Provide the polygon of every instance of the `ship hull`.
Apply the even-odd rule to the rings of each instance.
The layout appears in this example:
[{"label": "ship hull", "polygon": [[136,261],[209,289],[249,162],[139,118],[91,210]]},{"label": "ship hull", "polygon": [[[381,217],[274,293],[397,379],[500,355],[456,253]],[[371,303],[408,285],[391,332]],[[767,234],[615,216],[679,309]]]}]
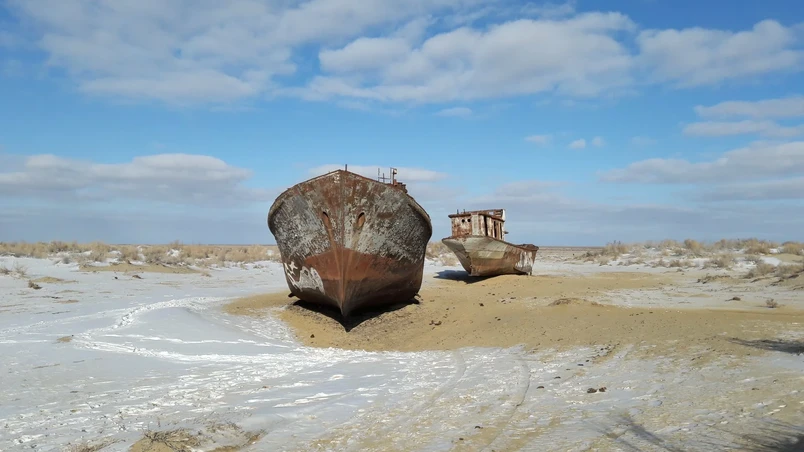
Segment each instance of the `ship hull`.
[{"label": "ship hull", "polygon": [[464,269],[472,276],[483,277],[510,274],[530,275],[537,252],[539,248],[533,245],[516,245],[488,236],[445,237],[442,241],[456,256]]},{"label": "ship hull", "polygon": [[268,224],[279,249],[289,289],[293,295],[304,301],[334,307],[345,317],[359,309],[411,301],[421,287],[426,246],[432,235],[430,216],[412,198],[399,188],[345,171],[339,170],[295,185],[280,195],[269,211]]}]

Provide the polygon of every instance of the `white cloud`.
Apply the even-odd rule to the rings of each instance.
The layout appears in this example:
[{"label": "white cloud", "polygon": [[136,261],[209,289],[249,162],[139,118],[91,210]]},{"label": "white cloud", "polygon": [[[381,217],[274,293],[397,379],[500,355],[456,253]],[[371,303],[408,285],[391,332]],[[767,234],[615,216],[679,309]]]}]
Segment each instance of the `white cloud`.
[{"label": "white cloud", "polygon": [[550,135],[544,134],[546,135],[531,135],[525,138],[525,141],[539,145],[544,145],[548,144],[551,140],[551,135]]},{"label": "white cloud", "polygon": [[678,87],[691,87],[716,84],[724,81],[757,76],[778,71],[801,71],[804,53],[796,47],[799,41],[795,31],[773,20],[764,20],[755,24],[751,30],[736,32],[706,29],[698,27],[679,30],[647,30],[639,33],[637,40],[640,51],[640,63],[651,71],[654,81],[671,83]]},{"label": "white cloud", "polygon": [[594,137],[591,141],[591,145],[598,147],[601,147],[605,145],[605,141],[602,137],[596,136],[598,137]]},{"label": "white cloud", "polygon": [[[179,104],[207,102],[228,103],[246,99],[290,95],[315,100],[334,98],[422,103],[496,98],[544,93],[573,97],[613,96],[632,91],[648,73],[653,81],[689,87],[801,68],[802,57],[794,31],[772,20],[760,21],[750,30],[738,32],[698,28],[642,31],[628,16],[615,12],[575,12],[575,2],[522,4],[507,0],[423,0],[411,3],[394,0],[349,1],[345,0],[236,0],[221,2],[179,0],[168,2],[72,0],[10,0],[10,10],[24,20],[31,39],[47,54],[47,65],[65,70],[83,92],[104,96],[159,100]],[[20,41],[20,37],[5,31],[0,35],[0,45]],[[534,46],[533,42],[551,42],[549,46]],[[318,64],[308,59],[317,54]]]},{"label": "white cloud", "polygon": [[339,73],[360,72],[382,68],[407,55],[411,51],[410,46],[406,40],[399,38],[359,38],[341,49],[320,51],[319,58],[321,66],[324,71]]},{"label": "white cloud", "polygon": [[251,177],[251,171],[229,165],[221,160],[210,156],[182,154],[161,154],[136,157],[131,162],[110,164],[69,159],[49,154],[42,154],[16,160],[16,164],[7,167],[6,171],[0,173],[0,192],[17,197],[30,197],[44,200],[63,199],[68,198],[87,201],[107,201],[119,199],[135,199],[182,204],[221,205],[232,203],[270,200],[273,195],[272,191],[243,187],[242,183]]},{"label": "white cloud", "polygon": [[584,139],[578,139],[573,141],[569,144],[569,148],[574,149],[582,149],[586,147],[586,140]]},{"label": "white cloud", "polygon": [[712,121],[692,123],[684,127],[683,131],[686,135],[711,137],[750,134],[758,134],[769,137],[792,137],[804,134],[804,125],[789,127],[781,126],[772,121],[764,120],[745,120],[741,121],[727,122]]},{"label": "white cloud", "polygon": [[643,136],[635,136],[631,138],[631,142],[633,145],[640,146],[648,146],[652,145],[657,144],[657,140],[654,139],[649,137]]},{"label": "white cloud", "polygon": [[[326,99],[332,97],[356,97],[386,102],[432,102],[481,99],[551,92],[577,97],[601,96],[627,92],[639,81],[638,76],[647,74],[650,82],[671,84],[683,88],[753,77],[780,71],[797,70],[803,54],[798,49],[794,31],[773,21],[758,22],[751,30],[739,32],[695,28],[682,30],[648,30],[637,35],[640,53],[632,53],[617,37],[634,31],[638,28],[625,16],[614,13],[586,13],[559,20],[516,20],[494,25],[485,30],[463,27],[432,36],[418,47],[412,46],[404,57],[398,57],[404,46],[385,42],[394,61],[367,71],[346,76],[333,72],[315,77],[304,94],[309,99]],[[548,38],[555,42],[562,42],[561,46],[530,51],[524,59],[517,50],[531,42]],[[372,52],[366,52],[357,67],[373,64]]]},{"label": "white cloud", "polygon": [[[421,22],[429,14],[471,7],[475,0],[425,0],[412,5],[390,0],[369,0],[357,3],[341,0],[313,0],[297,2],[279,2],[264,0],[234,0],[226,2],[196,2],[188,0],[165,2],[149,2],[126,0],[99,3],[93,0],[62,1],[58,0],[11,0],[12,10],[33,24],[39,46],[48,54],[48,64],[66,69],[84,92],[135,98],[157,99],[175,103],[210,101],[226,102],[256,96],[273,88],[272,76],[293,74],[296,68],[292,58],[294,49],[310,44],[347,42],[374,28]],[[402,27],[398,32],[410,36],[415,33],[414,27]]]},{"label": "white cloud", "polygon": [[[405,167],[397,167],[397,172],[396,179],[403,183],[414,182],[432,182],[442,180],[449,176],[445,173],[421,168]],[[377,180],[378,174],[378,170],[387,177],[391,177],[389,166],[380,166],[350,165],[348,167],[348,171]],[[325,164],[309,169],[308,173],[312,176],[316,176],[340,169],[344,169],[344,165],[338,164]]]},{"label": "white cloud", "polygon": [[[518,20],[492,26],[485,31],[464,27],[434,35],[401,57],[403,46],[395,41],[382,40],[369,47],[359,40],[342,48],[352,66],[364,68],[376,66],[372,71],[348,77],[336,73],[315,77],[308,87],[310,98],[347,96],[386,101],[430,102],[479,99],[552,91],[581,96],[595,95],[627,85],[630,80],[631,59],[626,48],[613,37],[615,33],[635,26],[628,18],[619,14],[590,13],[563,20]],[[376,64],[377,45],[394,56],[387,64]],[[533,47],[525,56],[520,51],[530,43],[548,40],[557,44],[546,47]],[[352,49],[358,45],[366,50],[360,55]]]},{"label": "white cloud", "polygon": [[712,120],[693,123],[686,125],[683,130],[686,135],[711,137],[752,134],[776,138],[789,138],[804,134],[804,125],[784,126],[767,118],[783,118],[799,116],[804,116],[804,97],[790,97],[781,99],[771,99],[752,102],[738,101],[727,101],[708,107],[696,106],[695,111],[699,116],[711,118],[722,118],[738,116],[746,117],[749,119],[726,121],[718,121]]},{"label": "white cloud", "polygon": [[791,178],[742,183],[729,183],[688,194],[693,199],[708,202],[735,201],[768,201],[791,200],[804,200],[804,177]]},{"label": "white cloud", "polygon": [[441,110],[435,114],[439,116],[454,117],[464,117],[471,116],[473,112],[470,108],[464,107],[456,107],[452,108],[449,108]]},{"label": "white cloud", "polygon": [[607,171],[600,174],[600,179],[606,182],[672,184],[726,183],[737,180],[741,181],[792,176],[804,174],[804,141],[784,143],[759,143],[727,152],[715,160],[706,162],[692,162],[681,159],[649,159],[633,163],[625,168]]},{"label": "white cloud", "polygon": [[695,107],[695,112],[702,117],[717,117],[717,118],[738,116],[743,117],[749,117],[755,119],[797,117],[804,116],[804,96],[799,95],[784,98],[770,99],[755,101],[729,101],[723,102],[710,106],[703,106],[699,105]]}]

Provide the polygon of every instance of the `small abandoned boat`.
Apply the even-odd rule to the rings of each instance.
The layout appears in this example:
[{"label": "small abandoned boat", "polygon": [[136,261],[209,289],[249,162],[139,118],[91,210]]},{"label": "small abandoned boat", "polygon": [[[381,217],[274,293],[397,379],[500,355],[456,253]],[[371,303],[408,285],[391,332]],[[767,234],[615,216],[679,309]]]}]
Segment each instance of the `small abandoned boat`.
[{"label": "small abandoned boat", "polygon": [[426,246],[432,235],[430,215],[407,193],[406,185],[396,180],[397,169],[391,168],[391,177],[380,176],[374,180],[346,170],[336,170],[295,185],[278,196],[268,214],[267,222],[279,249],[291,295],[307,302],[333,306],[346,318],[355,309],[411,301],[418,292],[422,283]]},{"label": "small abandoned boat", "polygon": [[463,267],[472,276],[493,276],[505,274],[532,274],[532,267],[539,247],[532,244],[517,245],[509,243],[504,240],[506,232],[504,229],[505,209],[491,209],[458,213],[449,215],[452,225],[452,235],[441,241],[455,254]]}]

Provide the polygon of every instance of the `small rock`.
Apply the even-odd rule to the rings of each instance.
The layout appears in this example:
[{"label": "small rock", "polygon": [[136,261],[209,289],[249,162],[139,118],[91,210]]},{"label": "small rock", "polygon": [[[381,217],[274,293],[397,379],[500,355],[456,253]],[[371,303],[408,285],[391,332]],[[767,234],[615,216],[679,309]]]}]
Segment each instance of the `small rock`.
[{"label": "small rock", "polygon": [[316,335],[312,334],[311,333],[310,338],[315,338],[315,336]]},{"label": "small rock", "polygon": [[606,392],[607,388],[607,387],[604,386],[604,387],[599,388],[598,391],[601,392]]},{"label": "small rock", "polygon": [[588,388],[587,391],[587,393],[594,393],[598,392],[598,389],[594,388]]},{"label": "small rock", "polygon": [[741,298],[739,296],[735,296],[733,297],[728,301],[741,301]]},{"label": "small rock", "polygon": [[483,307],[485,305],[483,303],[479,303],[479,306]]},{"label": "small rock", "polygon": [[113,278],[116,280],[119,278],[116,276]]},{"label": "small rock", "polygon": [[536,389],[544,389],[545,387],[541,385],[536,387],[538,388]]},{"label": "small rock", "polygon": [[478,425],[477,425],[473,428],[477,429],[481,429],[484,427],[482,427]]}]

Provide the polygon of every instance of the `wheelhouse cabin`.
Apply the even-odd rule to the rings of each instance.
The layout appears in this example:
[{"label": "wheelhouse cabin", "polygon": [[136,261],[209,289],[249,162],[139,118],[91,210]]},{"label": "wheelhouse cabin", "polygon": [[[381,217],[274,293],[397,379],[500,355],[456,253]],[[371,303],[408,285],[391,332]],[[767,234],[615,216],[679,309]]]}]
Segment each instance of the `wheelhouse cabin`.
[{"label": "wheelhouse cabin", "polygon": [[479,236],[486,236],[505,241],[506,230],[504,230],[505,214],[505,209],[488,209],[490,210],[464,211],[449,215],[452,225],[452,237]]}]

